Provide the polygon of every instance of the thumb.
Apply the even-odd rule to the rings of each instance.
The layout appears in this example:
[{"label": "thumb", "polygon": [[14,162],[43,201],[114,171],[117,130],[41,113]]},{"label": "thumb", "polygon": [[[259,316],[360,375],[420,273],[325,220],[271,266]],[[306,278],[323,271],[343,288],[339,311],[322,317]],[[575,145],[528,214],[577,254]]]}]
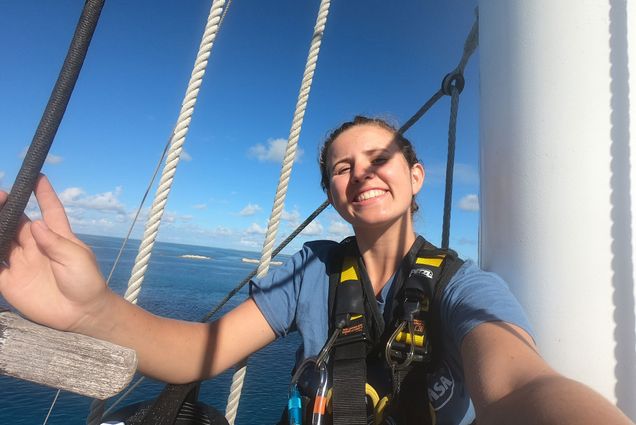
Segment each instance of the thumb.
[{"label": "thumb", "polygon": [[48,257],[55,262],[63,264],[67,264],[69,260],[77,255],[77,249],[82,249],[70,240],[58,234],[49,228],[43,220],[36,220],[31,225],[31,232],[38,247]]}]

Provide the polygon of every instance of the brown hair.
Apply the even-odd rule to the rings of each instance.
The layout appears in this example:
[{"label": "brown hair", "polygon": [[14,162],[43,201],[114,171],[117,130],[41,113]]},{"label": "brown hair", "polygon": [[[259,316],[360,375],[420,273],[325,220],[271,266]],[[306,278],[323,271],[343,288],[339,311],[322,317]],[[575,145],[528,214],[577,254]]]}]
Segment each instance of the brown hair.
[{"label": "brown hair", "polygon": [[[328,135],[320,151],[319,163],[321,174],[321,187],[327,193],[329,186],[330,174],[328,169],[327,160],[328,152],[330,147],[336,138],[345,131],[355,126],[362,125],[375,125],[391,132],[394,136],[394,140],[400,149],[410,168],[420,162],[410,141],[403,136],[396,128],[383,119],[363,116],[355,116],[353,120],[345,122]],[[411,204],[411,213],[414,214],[419,208],[414,195]]]}]

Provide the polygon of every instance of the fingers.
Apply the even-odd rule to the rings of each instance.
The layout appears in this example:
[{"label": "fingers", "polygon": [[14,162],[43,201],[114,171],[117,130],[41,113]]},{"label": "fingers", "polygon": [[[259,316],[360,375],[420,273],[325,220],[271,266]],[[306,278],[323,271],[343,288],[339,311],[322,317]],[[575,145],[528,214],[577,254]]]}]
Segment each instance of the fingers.
[{"label": "fingers", "polygon": [[63,206],[46,176],[40,175],[36,183],[34,190],[44,220],[51,229],[55,232],[66,237],[73,238],[73,234]]},{"label": "fingers", "polygon": [[16,232],[15,239],[19,245],[23,247],[27,247],[30,245],[35,244],[31,232],[30,225],[31,227],[31,222],[26,215],[23,214],[20,219]]},{"label": "fingers", "polygon": [[9,195],[5,192],[0,190],[0,210],[4,203],[5,203],[8,196]]},{"label": "fingers", "polygon": [[43,253],[53,261],[62,264],[68,264],[73,262],[73,257],[78,255],[78,249],[83,250],[76,244],[62,235],[57,234],[52,228],[51,230],[43,220],[38,220],[30,224],[31,232],[36,243]]}]

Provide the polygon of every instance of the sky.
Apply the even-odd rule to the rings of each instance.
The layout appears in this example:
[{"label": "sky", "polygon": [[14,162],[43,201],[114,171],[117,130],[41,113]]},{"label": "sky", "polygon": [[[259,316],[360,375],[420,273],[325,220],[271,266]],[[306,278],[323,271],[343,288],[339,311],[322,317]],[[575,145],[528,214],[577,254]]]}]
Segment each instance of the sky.
[{"label": "sky", "polygon": [[[214,45],[158,236],[161,241],[256,251],[261,249],[271,209],[318,8],[319,0],[238,1],[232,2]],[[124,237],[176,122],[210,8],[211,1],[108,0],[104,8],[80,77],[43,170],[61,197],[74,230],[79,233]],[[292,172],[278,239],[283,238],[327,198],[319,186],[318,150],[328,132],[357,114],[385,117],[399,127],[439,88],[444,75],[456,67],[462,55],[464,41],[475,19],[476,0],[420,1],[337,0],[332,2],[299,142],[299,153]],[[79,0],[35,1],[0,0],[0,128],[0,189],[10,189],[54,85],[84,2]],[[466,87],[460,97],[450,245],[464,257],[477,259],[479,208],[478,136],[479,132],[478,49],[465,69]],[[424,186],[417,199],[421,210],[415,215],[415,230],[437,245],[441,239],[450,98],[444,97],[406,135],[414,144],[427,173]],[[329,207],[285,250],[290,254],[306,241],[316,239],[342,240],[352,229]],[[155,191],[153,187],[132,236],[141,238],[147,212]],[[34,202],[27,207],[28,215],[38,217]]]}]

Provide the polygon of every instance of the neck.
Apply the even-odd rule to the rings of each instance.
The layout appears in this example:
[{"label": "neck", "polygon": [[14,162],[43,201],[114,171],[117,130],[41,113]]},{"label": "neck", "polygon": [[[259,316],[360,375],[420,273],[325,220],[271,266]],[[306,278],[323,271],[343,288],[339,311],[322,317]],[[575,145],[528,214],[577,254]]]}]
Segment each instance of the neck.
[{"label": "neck", "polygon": [[408,252],[416,238],[412,223],[409,216],[408,220],[401,220],[386,228],[380,229],[355,229],[357,243],[364,262],[367,273],[370,279],[376,295],[380,292],[391,277],[397,270],[403,258]]}]

